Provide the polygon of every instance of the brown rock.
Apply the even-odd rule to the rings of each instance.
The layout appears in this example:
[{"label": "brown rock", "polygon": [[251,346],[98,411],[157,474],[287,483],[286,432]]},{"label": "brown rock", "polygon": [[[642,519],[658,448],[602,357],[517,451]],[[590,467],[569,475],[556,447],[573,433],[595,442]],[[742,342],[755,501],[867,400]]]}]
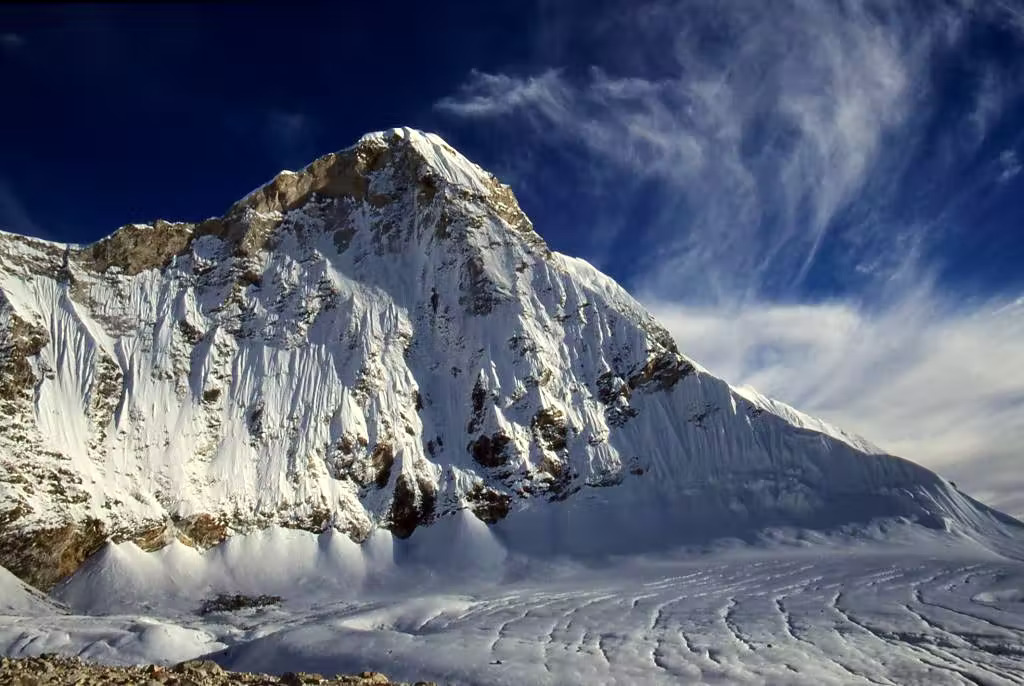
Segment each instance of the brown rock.
[{"label": "brown rock", "polygon": [[186,519],[178,519],[175,524],[184,543],[203,549],[211,547],[223,541],[227,536],[227,524],[223,521],[205,513],[192,516]]},{"label": "brown rock", "polygon": [[365,684],[391,684],[390,679],[385,675],[379,672],[363,671],[358,676],[363,679]]},{"label": "brown rock", "polygon": [[422,480],[414,481],[405,474],[400,474],[396,482],[394,494],[389,519],[389,528],[397,538],[408,538],[418,526],[430,523],[433,519],[436,496],[435,488],[432,483]]},{"label": "brown rock", "polygon": [[666,350],[661,353],[650,358],[641,369],[631,376],[628,381],[630,388],[634,389],[643,387],[655,390],[669,390],[684,377],[694,372],[694,366],[672,350]]},{"label": "brown rock", "polygon": [[176,673],[183,674],[205,674],[218,675],[224,673],[224,670],[216,663],[211,660],[196,659],[182,662],[175,665],[173,669]]},{"label": "brown rock", "polygon": [[174,223],[158,220],[151,225],[130,225],[123,227],[107,237],[83,249],[77,258],[83,265],[101,273],[114,265],[129,275],[133,275],[149,269],[164,267],[174,256],[183,252],[191,241],[195,225],[190,223]]},{"label": "brown rock", "polygon": [[93,518],[79,524],[69,524],[59,527],[28,532],[6,531],[0,526],[0,564],[29,584],[45,591],[50,590],[57,582],[74,572],[83,562],[103,545],[108,535],[102,524]]},{"label": "brown rock", "polygon": [[496,523],[508,515],[512,498],[506,494],[479,484],[472,489],[467,495],[467,500],[470,504],[470,508],[476,517],[488,524]]},{"label": "brown rock", "polygon": [[476,462],[482,466],[491,468],[500,467],[508,462],[508,456],[507,451],[512,442],[510,437],[500,431],[490,436],[482,435],[468,445],[468,449]]},{"label": "brown rock", "polygon": [[374,479],[374,483],[377,488],[384,488],[390,480],[391,472],[394,462],[394,450],[390,443],[386,442],[381,442],[376,445],[371,455],[371,464],[376,475]]},{"label": "brown rock", "polygon": [[531,426],[537,439],[541,446],[549,450],[557,452],[564,450],[567,446],[568,429],[565,418],[564,413],[557,409],[541,408],[532,419]]}]

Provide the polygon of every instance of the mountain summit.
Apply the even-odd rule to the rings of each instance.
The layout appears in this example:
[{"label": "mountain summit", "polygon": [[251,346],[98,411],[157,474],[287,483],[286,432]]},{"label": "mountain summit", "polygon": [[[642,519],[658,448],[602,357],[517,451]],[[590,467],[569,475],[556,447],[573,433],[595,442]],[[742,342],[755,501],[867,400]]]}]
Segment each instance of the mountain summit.
[{"label": "mountain summit", "polygon": [[176,539],[204,548],[234,534],[275,525],[320,531],[332,527],[360,542],[381,527],[401,538],[464,509],[486,523],[511,547],[606,553],[748,535],[775,526],[829,529],[902,521],[971,536],[997,536],[1020,524],[973,501],[934,474],[748,391],[741,394],[679,353],[668,333],[623,289],[585,262],[550,251],[505,186],[432,134],[397,128],[365,136],[353,147],[318,159],[301,172],[283,172],[232,206],[223,217],[195,223],[132,224],[89,246],[73,246],[0,233],[0,563],[33,584],[48,589],[111,538],[154,550]]}]

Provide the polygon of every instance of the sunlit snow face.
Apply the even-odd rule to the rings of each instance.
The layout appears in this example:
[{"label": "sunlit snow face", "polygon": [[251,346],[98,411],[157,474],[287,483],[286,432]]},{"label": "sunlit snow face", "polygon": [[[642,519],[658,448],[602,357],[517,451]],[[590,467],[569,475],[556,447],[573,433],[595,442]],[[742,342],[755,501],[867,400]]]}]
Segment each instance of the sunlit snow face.
[{"label": "sunlit snow face", "polygon": [[[504,133],[534,154],[509,157],[495,144],[490,152],[554,248],[584,255],[617,278],[670,321],[683,350],[736,384],[747,384],[868,436],[887,449],[946,471],[992,501],[1021,513],[1014,463],[1024,443],[1021,415],[1024,386],[1015,351],[1024,347],[1018,299],[1024,287],[1019,265],[1024,249],[1018,228],[1024,218],[1021,166],[1024,79],[1019,57],[1024,40],[1020,11],[1004,3],[815,3],[792,1],[770,3],[650,2],[583,22],[561,13],[537,48],[536,69],[470,73],[461,88],[437,103],[438,112],[470,135],[477,126]],[[572,43],[581,57],[576,60],[558,45]]]}]

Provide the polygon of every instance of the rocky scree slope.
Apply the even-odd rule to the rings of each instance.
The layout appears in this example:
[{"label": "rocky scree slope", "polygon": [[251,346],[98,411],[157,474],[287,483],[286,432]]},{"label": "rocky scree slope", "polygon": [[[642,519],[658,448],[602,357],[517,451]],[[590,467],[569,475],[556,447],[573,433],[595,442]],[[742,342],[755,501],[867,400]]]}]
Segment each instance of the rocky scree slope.
[{"label": "rocky scree slope", "polygon": [[[364,672],[358,675],[337,675],[331,679],[319,674],[288,672],[280,676],[226,671],[214,662],[207,660],[191,660],[167,668],[155,665],[139,666],[111,666],[87,663],[76,657],[64,657],[52,654],[19,659],[0,658],[0,683],[16,686],[111,686],[119,685],[130,686],[232,686],[245,684],[258,686],[411,686],[390,680],[386,675],[375,672]],[[416,682],[413,686],[436,686],[435,682]]]},{"label": "rocky scree slope", "polygon": [[874,452],[869,445],[748,393],[746,398],[680,354],[668,333],[620,287],[586,263],[550,251],[516,203],[511,191],[432,134],[398,129],[365,136],[352,148],[320,158],[300,172],[283,172],[214,220],[127,226],[91,246],[63,245],[5,233],[0,242],[0,564],[44,590],[73,571],[108,538],[156,549],[175,539],[206,548],[233,534],[275,525],[319,531],[332,526],[359,542],[381,526],[402,539],[436,519],[467,508],[505,537],[571,547],[596,530],[601,541],[688,540],[781,524],[826,527],[900,516],[931,526],[1000,532],[1014,523],[975,503],[922,467]]}]

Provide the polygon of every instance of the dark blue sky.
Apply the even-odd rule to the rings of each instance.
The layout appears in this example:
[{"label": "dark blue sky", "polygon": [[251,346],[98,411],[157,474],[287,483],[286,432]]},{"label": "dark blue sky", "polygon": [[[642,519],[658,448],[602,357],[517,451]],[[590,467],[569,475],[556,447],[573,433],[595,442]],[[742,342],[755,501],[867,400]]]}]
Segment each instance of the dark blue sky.
[{"label": "dark blue sky", "polygon": [[[303,166],[320,154],[350,145],[363,132],[404,124],[437,128],[432,102],[457,86],[471,67],[492,68],[527,54],[529,13],[511,12],[512,3],[429,4],[380,2],[315,4],[303,8],[148,6],[5,7],[0,10],[0,32],[7,37],[2,55],[3,106],[0,110],[0,177],[40,233],[59,240],[92,240],[125,222],[162,217],[194,218],[221,213],[231,202],[281,169]],[[17,214],[7,207],[1,220],[19,230]]]},{"label": "dark blue sky", "polygon": [[[910,260],[949,289],[963,294],[1011,290],[1024,282],[1024,178],[1021,174],[1020,32],[1011,15],[965,11],[947,2],[904,3],[906,11],[887,11],[884,3],[828,3],[768,2],[752,13],[748,3],[695,1],[674,3],[576,2],[323,3],[302,7],[178,6],[7,7],[1,8],[0,225],[64,241],[90,242],[124,223],[162,218],[192,219],[215,215],[280,169],[301,167],[320,154],[345,147],[367,131],[403,124],[439,132],[469,156],[511,183],[542,234],[558,250],[586,257],[632,287],[710,302],[755,296],[786,300],[856,295],[871,299]],[[725,82],[730,98],[715,104],[698,87]],[[722,136],[736,128],[738,141]]]}]

